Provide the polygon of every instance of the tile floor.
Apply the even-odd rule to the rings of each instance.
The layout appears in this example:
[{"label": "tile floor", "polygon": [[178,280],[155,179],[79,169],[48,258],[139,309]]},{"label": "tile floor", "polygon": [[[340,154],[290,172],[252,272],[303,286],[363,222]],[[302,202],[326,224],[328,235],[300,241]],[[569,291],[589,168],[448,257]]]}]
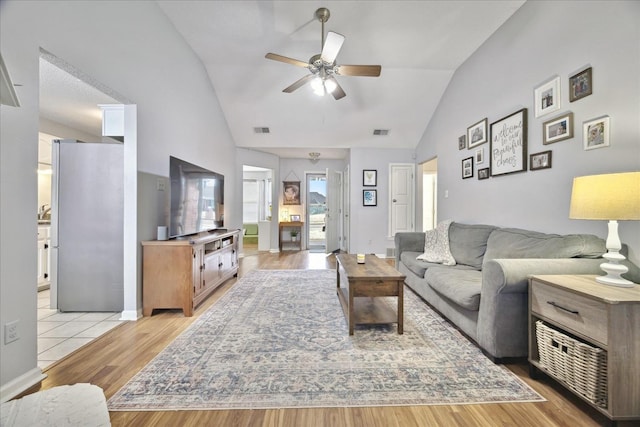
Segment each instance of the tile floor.
[{"label": "tile floor", "polygon": [[115,313],[93,312],[89,313],[81,312],[75,312],[61,313],[54,309],[50,309],[50,290],[38,291],[38,323],[37,328],[38,338],[37,342],[38,358],[38,365],[41,369],[45,368],[122,323],[119,312]]}]

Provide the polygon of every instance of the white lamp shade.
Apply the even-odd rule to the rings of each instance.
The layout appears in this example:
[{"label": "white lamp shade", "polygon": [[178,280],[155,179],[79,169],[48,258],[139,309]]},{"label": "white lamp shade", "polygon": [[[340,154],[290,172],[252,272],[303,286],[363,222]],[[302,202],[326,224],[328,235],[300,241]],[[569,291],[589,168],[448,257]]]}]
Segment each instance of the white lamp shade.
[{"label": "white lamp shade", "polygon": [[574,178],[569,217],[573,219],[602,220],[640,220],[640,172],[629,172],[627,173],[620,173],[586,176]]}]

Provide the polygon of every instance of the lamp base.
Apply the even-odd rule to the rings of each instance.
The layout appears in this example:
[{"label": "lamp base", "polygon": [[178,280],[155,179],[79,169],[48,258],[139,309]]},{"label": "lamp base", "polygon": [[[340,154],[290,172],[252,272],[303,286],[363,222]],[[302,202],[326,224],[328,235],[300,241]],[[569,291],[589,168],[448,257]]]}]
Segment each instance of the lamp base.
[{"label": "lamp base", "polygon": [[625,288],[631,288],[636,286],[634,283],[623,278],[612,275],[605,276],[600,276],[596,277],[596,282],[606,285],[613,286]]},{"label": "lamp base", "polygon": [[608,234],[606,242],[606,247],[608,251],[602,257],[609,261],[600,265],[601,269],[608,274],[596,278],[596,281],[605,285],[629,288],[634,287],[634,283],[620,276],[628,271],[628,267],[620,263],[626,259],[624,255],[620,254],[619,251],[622,247],[618,233],[618,224],[616,220],[610,220],[608,223]]},{"label": "lamp base", "polygon": [[596,281],[603,284],[613,286],[629,288],[634,287],[634,283],[620,276],[628,271],[628,267],[619,263],[625,259],[625,257],[616,251],[617,252],[609,252],[603,255],[609,262],[601,264],[600,267],[608,275],[596,277]]}]

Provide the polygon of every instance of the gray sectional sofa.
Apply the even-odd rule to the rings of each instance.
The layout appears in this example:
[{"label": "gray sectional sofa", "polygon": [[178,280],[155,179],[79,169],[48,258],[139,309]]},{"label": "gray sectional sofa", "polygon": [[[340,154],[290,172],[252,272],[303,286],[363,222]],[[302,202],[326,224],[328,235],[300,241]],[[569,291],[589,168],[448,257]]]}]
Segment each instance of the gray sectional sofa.
[{"label": "gray sectional sofa", "polygon": [[[405,283],[421,297],[479,345],[485,354],[498,363],[506,359],[525,357],[528,349],[527,326],[528,277],[533,274],[603,274],[599,266],[604,261],[601,257],[606,251],[604,240],[592,235],[557,235],[519,229],[497,227],[489,225],[464,224],[453,222],[448,228],[450,254],[455,258],[455,265],[445,265],[416,259],[425,251],[425,232],[404,232],[395,234],[395,267],[406,276]],[[640,281],[640,272],[635,265],[625,261],[630,270],[625,277],[637,283]]]}]

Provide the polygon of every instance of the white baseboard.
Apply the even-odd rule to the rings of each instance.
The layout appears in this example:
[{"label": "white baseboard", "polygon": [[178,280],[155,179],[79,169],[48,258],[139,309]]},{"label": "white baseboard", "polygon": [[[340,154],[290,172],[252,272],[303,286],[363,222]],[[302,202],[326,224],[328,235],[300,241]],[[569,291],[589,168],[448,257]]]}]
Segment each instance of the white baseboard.
[{"label": "white baseboard", "polygon": [[0,403],[6,402],[44,380],[47,377],[38,366],[4,385],[0,389]]},{"label": "white baseboard", "polygon": [[136,321],[142,317],[142,309],[138,309],[136,310],[126,310],[121,312],[121,316],[118,320],[127,321]]}]

